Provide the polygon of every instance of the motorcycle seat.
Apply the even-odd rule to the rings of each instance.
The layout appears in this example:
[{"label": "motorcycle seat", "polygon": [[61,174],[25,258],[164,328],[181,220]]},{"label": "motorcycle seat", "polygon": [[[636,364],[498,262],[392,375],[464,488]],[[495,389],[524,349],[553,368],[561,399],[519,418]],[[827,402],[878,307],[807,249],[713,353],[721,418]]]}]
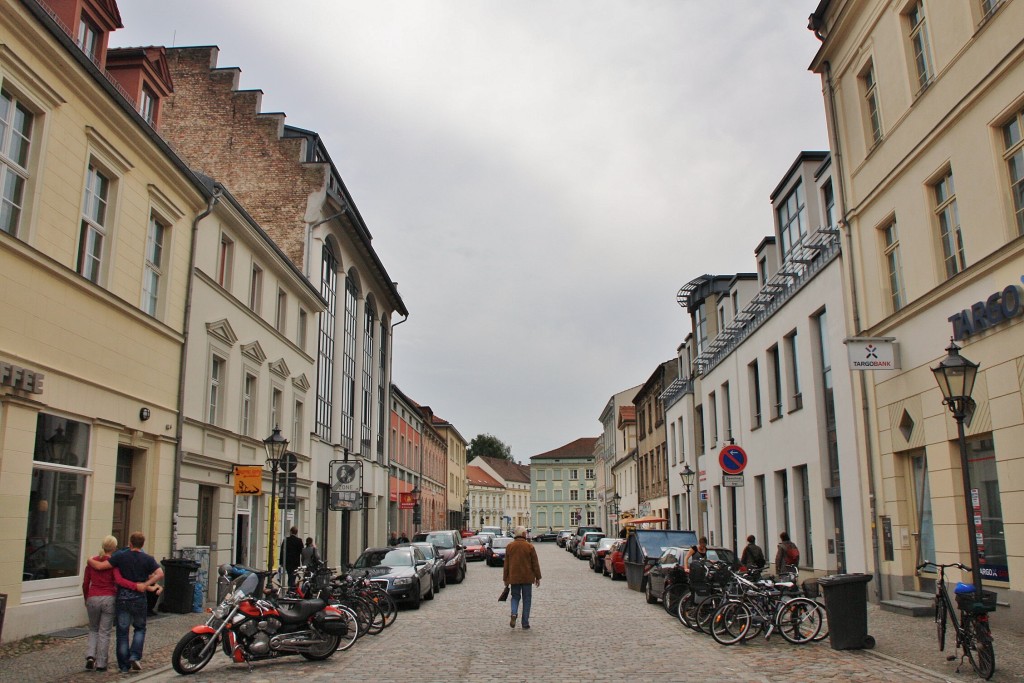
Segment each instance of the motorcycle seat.
[{"label": "motorcycle seat", "polygon": [[282,619],[286,623],[292,623],[303,622],[307,620],[326,606],[327,602],[321,599],[279,599],[277,607]]}]

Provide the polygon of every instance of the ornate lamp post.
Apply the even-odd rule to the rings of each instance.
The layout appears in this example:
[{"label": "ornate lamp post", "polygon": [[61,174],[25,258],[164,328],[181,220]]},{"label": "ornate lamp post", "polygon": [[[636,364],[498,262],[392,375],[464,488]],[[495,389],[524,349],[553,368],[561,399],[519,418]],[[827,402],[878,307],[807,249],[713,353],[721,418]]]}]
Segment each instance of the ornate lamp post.
[{"label": "ornate lamp post", "polygon": [[687,527],[689,530],[692,526],[691,516],[690,493],[695,478],[696,472],[691,469],[688,464],[684,464],[684,468],[680,473],[681,480],[686,490]]},{"label": "ornate lamp post", "polygon": [[975,519],[972,507],[972,496],[964,422],[968,410],[973,410],[974,402],[971,397],[979,366],[959,354],[960,347],[952,341],[947,349],[947,357],[937,366],[931,369],[943,395],[943,403],[949,407],[957,424],[957,428],[967,525],[968,543],[976,601],[981,602],[982,579],[980,569],[980,560],[974,528]]},{"label": "ornate lamp post", "polygon": [[275,518],[277,473],[289,441],[281,435],[279,427],[275,426],[271,435],[263,441],[267,455],[266,465],[270,467],[272,475],[272,492],[270,510],[270,519],[268,541],[268,571],[273,571],[275,559],[274,534],[276,522]]},{"label": "ornate lamp post", "polygon": [[619,516],[621,500],[621,496],[617,491],[612,498],[612,509],[615,516],[615,528],[617,531],[620,525]]}]

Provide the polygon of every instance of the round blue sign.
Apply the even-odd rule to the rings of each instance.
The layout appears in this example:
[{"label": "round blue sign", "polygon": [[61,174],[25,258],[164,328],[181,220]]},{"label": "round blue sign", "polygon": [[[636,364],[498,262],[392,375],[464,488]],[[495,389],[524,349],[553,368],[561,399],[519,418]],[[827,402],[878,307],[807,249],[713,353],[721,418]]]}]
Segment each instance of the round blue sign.
[{"label": "round blue sign", "polygon": [[741,446],[734,445],[727,445],[720,451],[719,458],[722,470],[727,474],[737,475],[742,473],[747,464],[747,455]]}]

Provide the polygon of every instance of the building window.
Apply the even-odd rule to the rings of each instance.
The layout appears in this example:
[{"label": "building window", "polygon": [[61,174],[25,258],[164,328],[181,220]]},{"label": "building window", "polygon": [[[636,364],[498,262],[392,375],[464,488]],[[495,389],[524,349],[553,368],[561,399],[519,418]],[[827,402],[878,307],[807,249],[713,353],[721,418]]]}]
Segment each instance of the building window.
[{"label": "building window", "polygon": [[909,39],[913,55],[918,87],[922,89],[926,87],[932,79],[933,71],[929,54],[930,46],[924,9],[923,0],[917,0],[910,8],[906,15],[909,26]]},{"label": "building window", "polygon": [[802,408],[802,395],[800,386],[798,360],[797,331],[794,330],[784,337],[784,343],[787,360],[787,378],[790,398],[788,409],[791,412]]},{"label": "building window", "polygon": [[90,426],[84,423],[41,413],[37,417],[31,484],[29,491],[25,552],[23,567],[23,582],[77,576],[83,560],[81,553],[85,514],[87,473],[89,462]]},{"label": "building window", "polygon": [[727,382],[721,386],[722,398],[722,408],[725,438],[731,441],[733,437],[731,410],[731,399],[730,384]]},{"label": "building window", "polygon": [[1017,223],[1018,234],[1024,234],[1024,138],[1021,133],[1024,128],[1024,110],[1017,113],[1011,121],[1003,127],[1003,134],[1005,149],[1004,156],[1008,166],[1010,185],[1014,211]]},{"label": "building window", "polygon": [[813,539],[812,526],[810,482],[808,469],[806,464],[795,468],[796,479],[800,482],[801,494],[801,511],[803,531],[802,545],[806,553],[800,558],[805,566],[813,567]]},{"label": "building window", "polygon": [[151,126],[155,126],[156,109],[157,99],[155,94],[148,86],[143,85],[138,105],[138,111],[145,121]]},{"label": "building window", "polygon": [[217,270],[217,281],[220,286],[226,289],[230,290],[230,284],[232,272],[233,258],[233,242],[227,235],[222,233],[220,241]]},{"label": "building window", "polygon": [[768,279],[767,256],[762,256],[757,260],[758,280],[759,284],[762,286],[766,284]]},{"label": "building window", "polygon": [[345,277],[345,290],[344,325],[342,343],[342,384],[341,407],[341,429],[340,442],[343,447],[353,450],[356,385],[356,364],[357,316],[358,292],[352,277]]},{"label": "building window", "polygon": [[896,220],[894,219],[881,229],[884,242],[884,248],[889,284],[889,293],[891,306],[893,312],[899,311],[906,304],[906,295],[904,289],[900,251]]},{"label": "building window", "polygon": [[271,411],[270,418],[271,425],[275,428],[283,422],[285,416],[284,416],[282,407],[283,403],[283,394],[280,389],[274,388],[271,394],[271,402],[270,407]]},{"label": "building window", "polygon": [[214,533],[215,525],[215,499],[216,489],[211,486],[200,485],[198,493],[196,525],[197,524],[196,542],[197,546],[210,546],[215,539]]},{"label": "building window", "polygon": [[261,313],[263,282],[263,271],[258,265],[253,263],[251,271],[248,306],[252,311],[258,315]]},{"label": "building window", "polygon": [[927,461],[924,450],[922,449],[908,454],[911,463],[913,486],[913,497],[910,502],[914,503],[914,513],[916,520],[917,532],[914,536],[917,543],[916,554],[916,564],[936,561],[935,536],[934,521],[930,491]]},{"label": "building window", "polygon": [[296,341],[297,346],[303,351],[305,351],[307,339],[308,319],[308,314],[301,306],[298,311]]},{"label": "building window", "polygon": [[94,166],[91,162],[88,168],[83,203],[77,270],[79,274],[94,283],[99,283],[103,263],[104,243],[107,232],[108,203],[110,188],[110,180]]},{"label": "building window", "polygon": [[292,431],[293,439],[299,440],[305,432],[304,421],[304,405],[302,401],[296,400],[294,404]]},{"label": "building window", "polygon": [[578,475],[578,469],[570,469],[569,472],[569,479],[572,480],[578,480],[579,476]]},{"label": "building window", "polygon": [[286,332],[288,296],[284,289],[278,288],[276,301],[275,320],[275,328],[283,334]]},{"label": "building window", "polygon": [[579,500],[579,491],[576,489],[570,489],[569,492],[570,495],[569,498],[570,501],[575,501]]},{"label": "building window", "polygon": [[984,564],[982,570],[982,577],[992,579],[1010,580],[1006,539],[1001,501],[1001,492],[992,434],[988,434],[970,437],[967,442],[970,483],[972,487],[972,497],[977,494],[977,504],[973,506],[976,525],[972,537],[976,538],[979,545],[979,552],[983,551]]},{"label": "building window", "polygon": [[823,186],[822,190],[824,210],[825,214],[826,228],[834,229],[836,226],[836,211],[835,196],[832,181],[828,179]]},{"label": "building window", "polygon": [[26,184],[29,176],[28,169],[30,144],[34,117],[30,111],[14,97],[6,91],[0,91],[0,188],[2,192],[0,199],[0,229],[12,235],[17,236],[23,205]]},{"label": "building window", "polygon": [[748,364],[748,373],[751,419],[751,429],[759,429],[762,425],[762,416],[761,393],[760,380],[758,363],[756,360]]},{"label": "building window", "polygon": [[697,311],[695,313],[696,318],[695,331],[696,350],[697,356],[701,354],[705,348],[707,343],[707,319],[706,304],[703,302],[698,305]]},{"label": "building window", "polygon": [[224,359],[218,356],[214,355],[211,359],[210,373],[209,378],[209,394],[207,420],[209,424],[218,425],[221,423],[221,416],[223,412],[223,385],[225,378],[225,367],[226,363]]},{"label": "building window", "polygon": [[327,304],[326,309],[321,313],[318,339],[317,388],[317,400],[315,422],[315,433],[324,441],[330,443],[331,439],[333,400],[333,371],[335,347],[335,321],[337,301],[337,261],[330,247],[325,245],[322,252],[321,285],[321,293]]},{"label": "building window", "polygon": [[[387,326],[383,314],[380,319],[379,332],[378,371],[377,390],[378,425],[377,442],[378,459],[382,459],[384,451],[385,424],[387,413],[385,407],[388,390],[387,371],[387,351],[388,347]],[[463,465],[465,461],[463,457],[462,461]],[[456,453],[452,453],[453,458]]]},{"label": "building window", "polygon": [[148,227],[143,280],[143,310],[151,316],[157,316],[160,298],[160,287],[163,271],[163,257],[166,227],[151,213]]},{"label": "building window", "polygon": [[879,101],[873,63],[869,62],[860,77],[866,122],[871,143],[869,147],[873,146],[881,141],[883,134],[880,113]]},{"label": "building window", "polygon": [[372,301],[367,301],[364,310],[364,318],[361,399],[361,447],[364,457],[369,458],[371,454],[372,442],[373,391],[374,387],[373,378],[373,373],[375,361],[375,345],[376,315],[374,306]]},{"label": "building window", "polygon": [[586,468],[585,471],[585,478],[588,479],[595,479],[595,469],[591,468]]},{"label": "building window", "polygon": [[710,445],[712,448],[716,447],[719,441],[718,414],[717,398],[715,392],[710,392],[708,396],[708,421],[710,429]]},{"label": "building window", "polygon": [[100,46],[100,39],[101,33],[98,29],[85,15],[81,16],[78,28],[77,44],[84,53],[94,62],[98,62],[98,54]]},{"label": "building window", "polygon": [[782,373],[779,348],[776,344],[770,348],[768,352],[770,385],[769,390],[772,401],[771,404],[771,415],[770,419],[774,420],[782,417],[783,394],[782,377]]},{"label": "building window", "polygon": [[246,373],[243,383],[241,426],[241,434],[250,436],[253,434],[255,406],[257,395],[257,377],[250,373]]},{"label": "building window", "polygon": [[984,17],[985,18],[994,13],[1002,4],[1003,0],[980,0],[982,12]]},{"label": "building window", "polygon": [[950,278],[965,268],[965,261],[962,235],[960,227],[956,197],[952,171],[950,169],[933,187],[935,203],[935,213],[937,218],[939,230],[939,237],[942,248],[946,277]]},{"label": "building window", "polygon": [[587,489],[586,492],[586,500],[588,501],[592,501],[596,500],[595,491],[592,489]]},{"label": "building window", "polygon": [[596,521],[596,513],[591,510],[587,510],[587,525],[591,526],[595,525]]},{"label": "building window", "polygon": [[784,258],[798,245],[803,241],[807,231],[807,209],[801,180],[796,185],[786,198],[777,211],[780,235],[782,243],[782,254]]}]

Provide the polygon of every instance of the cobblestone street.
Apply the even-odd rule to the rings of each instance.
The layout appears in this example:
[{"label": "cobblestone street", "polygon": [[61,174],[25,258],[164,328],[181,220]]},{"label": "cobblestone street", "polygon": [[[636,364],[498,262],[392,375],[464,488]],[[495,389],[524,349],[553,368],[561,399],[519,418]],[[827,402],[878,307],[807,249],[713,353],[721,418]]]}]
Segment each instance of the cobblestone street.
[{"label": "cobblestone street", "polygon": [[[717,645],[710,637],[694,633],[667,616],[660,606],[646,605],[641,593],[629,590],[624,581],[611,582],[553,544],[537,544],[545,579],[534,593],[531,631],[508,628],[508,604],[496,602],[501,588],[501,569],[471,562],[466,582],[450,586],[417,611],[402,609],[396,623],[380,635],[363,637],[349,652],[338,652],[327,662],[313,663],[294,656],[254,665],[252,673],[218,653],[209,666],[190,680],[268,683],[284,679],[310,681],[368,680],[381,681],[474,681],[689,680],[780,681],[978,681],[969,666],[958,675],[934,647],[932,621],[897,617],[907,639],[920,638],[926,669],[883,654],[887,642],[901,638],[895,633],[884,634],[870,628],[880,641],[877,651],[835,651],[825,642],[804,646],[791,645],[778,636],[728,648]],[[145,672],[133,680],[184,680],[169,669],[169,650],[147,654]],[[1008,669],[1000,669],[993,680],[1021,680]],[[1004,651],[997,650],[997,664],[1004,662]],[[98,676],[75,677],[99,683]]]}]

